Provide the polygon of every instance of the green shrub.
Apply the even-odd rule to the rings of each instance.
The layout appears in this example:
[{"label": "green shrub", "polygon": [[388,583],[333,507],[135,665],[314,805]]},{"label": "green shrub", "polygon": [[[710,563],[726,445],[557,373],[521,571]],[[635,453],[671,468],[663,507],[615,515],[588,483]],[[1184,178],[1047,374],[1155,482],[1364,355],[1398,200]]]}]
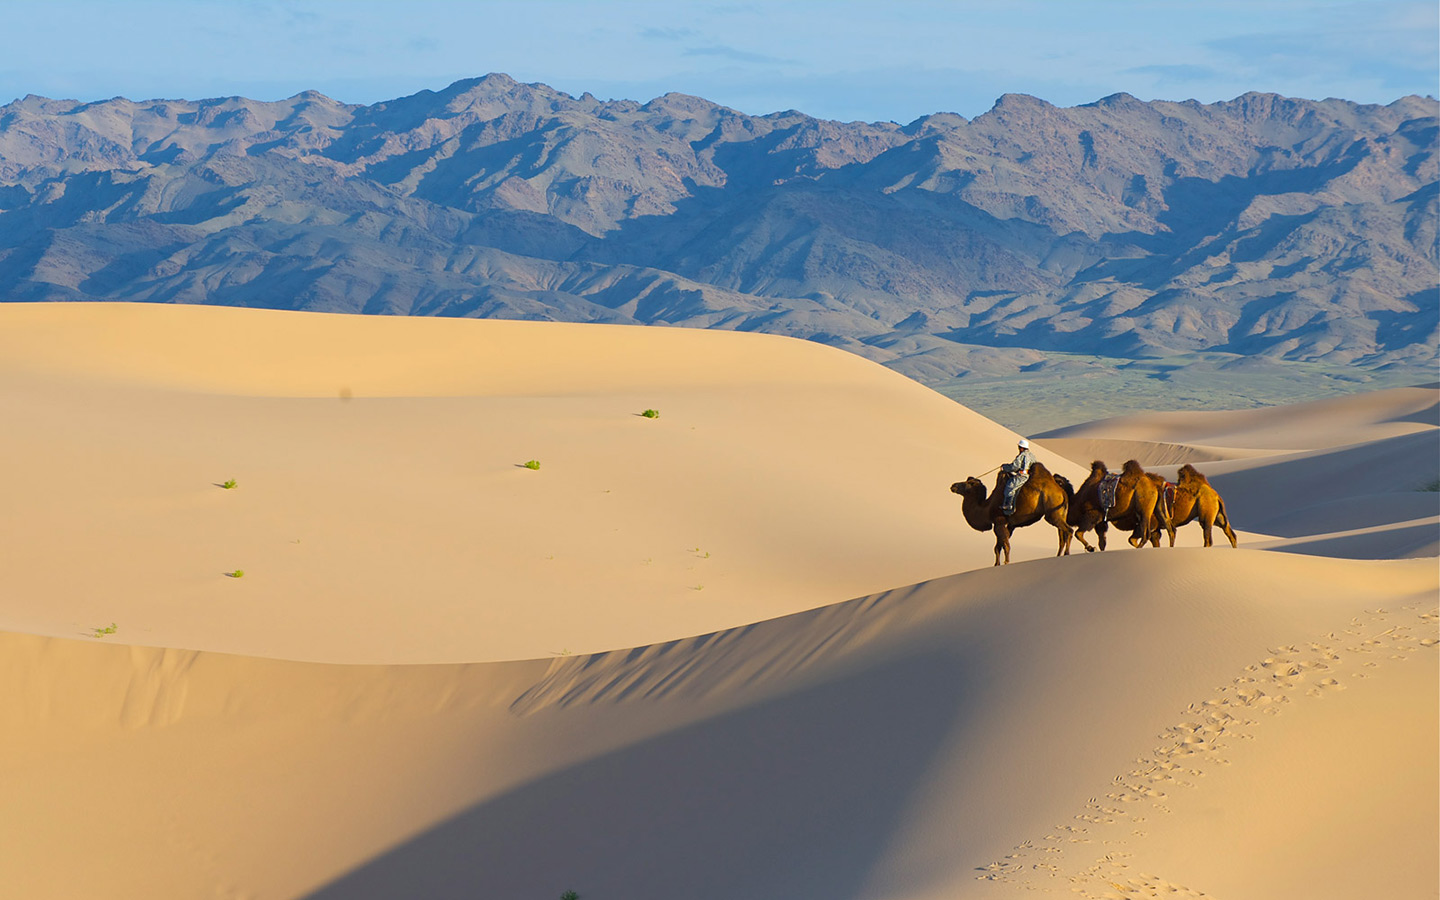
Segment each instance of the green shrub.
[{"label": "green shrub", "polygon": [[644,417],[654,419],[659,417],[659,413],[658,410],[652,408],[648,408],[639,415]]},{"label": "green shrub", "polygon": [[244,576],[244,571],[240,569],[237,569],[231,572],[224,573],[227,577],[236,578],[240,578]]},{"label": "green shrub", "polygon": [[579,900],[579,896],[574,890],[569,890],[562,893],[560,900]]},{"label": "green shrub", "polygon": [[540,461],[532,459],[523,464],[523,467],[532,470],[538,470],[540,467]]},{"label": "green shrub", "polygon": [[227,480],[220,485],[223,488],[228,490],[233,489],[237,486],[236,480],[232,478]]},{"label": "green shrub", "polygon": [[112,622],[107,627],[93,629],[93,636],[97,638],[101,638],[108,635],[116,633],[117,629],[116,623]]}]

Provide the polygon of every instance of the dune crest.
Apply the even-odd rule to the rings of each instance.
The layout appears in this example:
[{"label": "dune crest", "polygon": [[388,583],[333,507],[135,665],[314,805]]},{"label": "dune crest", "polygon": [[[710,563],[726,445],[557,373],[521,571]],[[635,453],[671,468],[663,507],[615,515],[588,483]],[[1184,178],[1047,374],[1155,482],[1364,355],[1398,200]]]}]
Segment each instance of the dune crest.
[{"label": "dune crest", "polygon": [[[52,866],[3,867],[5,881],[26,897],[188,895],[222,886],[255,897],[531,896],[561,884],[598,894],[650,892],[691,877],[697,899],[777,895],[805,883],[862,898],[991,897],[997,888],[1082,888],[1098,898],[1115,883],[1259,898],[1294,889],[1308,897],[1344,897],[1364,883],[1404,896],[1433,878],[1435,770],[1436,632],[1436,571],[1427,561],[1358,562],[1261,553],[1178,550],[1171,554],[1120,553],[978,571],[696,639],[566,660],[426,666],[335,666],[0,634],[0,706],[9,740],[0,756],[6,771],[27,773],[0,823],[12,860],[47,858]],[[1338,854],[1297,858],[1292,848],[1347,845],[1365,847],[1363,873]],[[1383,815],[1354,816],[1359,785],[1384,800]],[[616,865],[638,841],[645,846],[646,866]],[[1048,588],[1075,568],[1073,587],[1061,596]],[[1236,855],[1232,834],[1245,835],[1257,852]],[[1135,583],[1155,584],[1158,595],[1136,596]]]},{"label": "dune crest", "polygon": [[[13,562],[0,569],[0,628],[74,637],[116,622],[114,641],[331,662],[469,662],[629,647],[702,634],[988,564],[989,546],[966,528],[949,484],[1013,457],[1015,434],[881,366],[821,345],[764,335],[595,325],[345,316],[140,304],[0,304],[0,398],[13,436],[0,457],[8,471],[24,472],[0,507],[0,530]],[[1053,538],[1027,528],[1016,537],[1021,559],[1053,554]],[[1041,448],[1041,459],[1073,475],[1080,470]]]},{"label": "dune crest", "polygon": [[[0,506],[0,783],[0,885],[23,898],[122,897],[340,898],[609,897],[848,897],[854,900],[935,900],[1042,895],[1354,898],[1423,895],[1436,884],[1440,737],[1440,575],[1433,559],[1353,559],[1361,542],[1385,543],[1378,556],[1425,553],[1426,497],[1344,476],[1380,464],[1420,469],[1437,431],[1413,397],[1371,415],[1408,420],[1403,433],[1357,430],[1361,440],[1203,463],[1241,530],[1241,547],[1118,550],[1055,559],[1053,529],[1017,532],[1015,565],[992,569],[991,539],[966,527],[949,483],[1011,459],[1017,435],[879,366],[822,346],[752,335],[520,323],[346,318],[182,307],[0,306],[0,461],[14,477]],[[1078,483],[1083,471],[1037,440],[1041,461]],[[1296,489],[1319,478],[1354,486],[1322,495]]]}]

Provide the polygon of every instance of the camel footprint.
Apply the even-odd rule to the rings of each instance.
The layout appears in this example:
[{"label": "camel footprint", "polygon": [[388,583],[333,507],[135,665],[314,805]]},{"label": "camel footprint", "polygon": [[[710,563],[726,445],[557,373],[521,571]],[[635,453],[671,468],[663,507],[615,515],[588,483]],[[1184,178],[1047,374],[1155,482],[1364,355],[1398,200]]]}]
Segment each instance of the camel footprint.
[{"label": "camel footprint", "polygon": [[[1317,697],[1347,689],[1339,676],[1353,657],[1361,669],[1374,670],[1386,659],[1404,660],[1410,653],[1439,645],[1440,610],[1422,613],[1409,606],[1405,611],[1418,613],[1420,637],[1409,625],[1401,624],[1375,631],[1392,613],[1385,610],[1368,611],[1369,621],[1356,617],[1342,634],[1331,632],[1321,640],[1272,648],[1264,659],[1249,666],[1209,698],[1189,706],[1186,719],[1158,734],[1159,744],[1130,771],[1113,779],[1113,789],[1104,795],[1108,805],[1093,797],[1075,819],[1087,825],[1058,825],[1044,841],[1105,846],[1121,846],[1129,839],[1143,839],[1148,833],[1134,826],[1146,820],[1136,812],[1148,809],[1163,815],[1169,813],[1167,786],[1194,788],[1210,766],[1231,764],[1223,752],[1231,740],[1253,740],[1250,729],[1259,724],[1256,714],[1278,715],[1291,703],[1291,695]],[[1111,850],[1089,868],[1070,877],[1075,892],[1087,898],[1206,897],[1204,893],[1151,875],[1129,873],[1128,851]],[[1047,846],[1035,852],[1047,854],[1030,861],[1033,844],[1027,841],[1004,859],[982,869],[981,879],[1014,882],[1036,887],[1029,879],[1043,874],[1047,882],[1061,873],[1064,861],[1062,847]],[[1359,670],[1349,677],[1364,679],[1368,674]]]}]

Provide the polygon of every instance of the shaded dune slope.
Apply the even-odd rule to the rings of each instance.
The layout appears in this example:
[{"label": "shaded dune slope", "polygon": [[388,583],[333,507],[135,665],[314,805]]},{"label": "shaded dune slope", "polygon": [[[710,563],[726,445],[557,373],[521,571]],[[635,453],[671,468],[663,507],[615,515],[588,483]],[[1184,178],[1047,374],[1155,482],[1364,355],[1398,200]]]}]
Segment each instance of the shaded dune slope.
[{"label": "shaded dune slope", "polygon": [[[1422,895],[1433,889],[1437,857],[1437,573],[1434,559],[1340,559],[1248,549],[1123,550],[1054,560],[1054,531],[1022,531],[1015,565],[992,570],[989,538],[965,528],[948,482],[1009,459],[1014,434],[882,368],[829,348],[759,335],[487,321],[364,319],[211,308],[77,305],[0,307],[0,408],[12,426],[0,450],[14,478],[0,512],[0,789],[0,884],[23,898],[202,896],[253,898],[649,897],[904,900],[1035,896],[1357,897]],[[1288,521],[1314,505],[1307,480],[1423,453],[1434,427],[1352,441],[1285,443],[1263,457],[1214,463],[1218,488],[1273,519],[1279,541],[1347,541]],[[1082,471],[1042,445],[1040,459],[1074,478]],[[113,635],[77,639],[114,620]]]},{"label": "shaded dune slope", "polygon": [[[1171,480],[1186,462],[1204,472],[1224,498],[1231,520],[1260,538],[1253,546],[1318,555],[1364,558],[1432,557],[1440,553],[1440,494],[1436,490],[1440,459],[1440,384],[1370,392],[1277,408],[1235,411],[1150,413],[1104,420],[1060,429],[1042,435],[1045,446],[1077,462],[1099,457],[1115,464],[1132,457]],[[1191,526],[1186,536],[1193,541],[1199,530]]]},{"label": "shaded dune slope", "polygon": [[1132,442],[1136,451],[1151,443],[1161,455],[1189,447],[1194,455],[1191,459],[1160,459],[1133,452],[1143,463],[1160,465],[1205,459],[1224,459],[1302,450],[1315,450],[1379,440],[1440,428],[1440,383],[1362,393],[1284,406],[1245,410],[1145,413],[1105,419],[1052,430],[1040,435],[1058,449],[1073,441]]},{"label": "shaded dune slope", "polygon": [[7,771],[23,771],[3,818],[9,860],[47,858],[47,867],[6,865],[5,879],[25,896],[193,894],[219,886],[234,896],[398,897],[551,896],[572,888],[590,895],[707,897],[1007,897],[1038,888],[1099,898],[1118,883],[1229,897],[1402,895],[1434,876],[1435,567],[1429,562],[1359,562],[1257,553],[1178,550],[1170,554],[1118,553],[975,572],[706,636],[595,656],[462,666],[333,666],[5,635],[3,645]]}]

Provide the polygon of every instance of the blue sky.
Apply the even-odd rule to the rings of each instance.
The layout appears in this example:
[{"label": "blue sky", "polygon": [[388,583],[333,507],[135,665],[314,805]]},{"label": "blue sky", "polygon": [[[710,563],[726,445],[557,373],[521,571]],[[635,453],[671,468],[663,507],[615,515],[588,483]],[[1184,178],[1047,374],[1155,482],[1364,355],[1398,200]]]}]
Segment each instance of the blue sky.
[{"label": "blue sky", "polygon": [[237,94],[269,101],[312,88],[346,102],[373,103],[494,71],[579,94],[647,100],[669,91],[687,92],[755,114],[793,108],[822,118],[900,121],[943,110],[977,116],[1005,91],[1034,94],[1060,106],[1085,103],[1122,90],[1143,98],[1225,100],[1250,90],[1385,104],[1407,93],[1440,94],[1440,8],[1434,0],[980,0],[768,0],[761,2],[518,0],[406,0],[8,0],[3,4],[4,52],[0,59],[0,104],[28,93],[85,100],[213,97]]}]

